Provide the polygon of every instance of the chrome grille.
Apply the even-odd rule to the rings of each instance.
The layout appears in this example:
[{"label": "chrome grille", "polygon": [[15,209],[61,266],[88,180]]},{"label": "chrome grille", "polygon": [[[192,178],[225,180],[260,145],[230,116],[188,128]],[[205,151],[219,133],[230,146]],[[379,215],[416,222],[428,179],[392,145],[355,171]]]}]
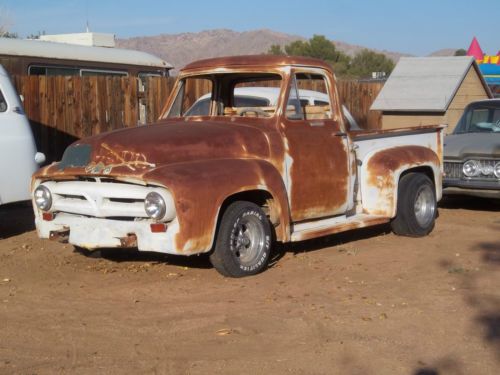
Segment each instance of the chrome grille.
[{"label": "chrome grille", "polygon": [[[477,176],[473,177],[467,177],[463,174],[462,170],[464,162],[444,162],[444,168],[445,178],[450,179],[480,180],[497,181],[498,179],[493,173],[484,175],[486,174],[481,173]],[[465,161],[474,160],[479,162],[481,166],[481,169],[486,168],[493,169],[495,165],[500,160],[482,160],[470,158]]]},{"label": "chrome grille", "polygon": [[450,162],[444,162],[444,168],[445,178],[458,179],[462,177],[462,171],[463,163],[459,162],[460,163]]}]

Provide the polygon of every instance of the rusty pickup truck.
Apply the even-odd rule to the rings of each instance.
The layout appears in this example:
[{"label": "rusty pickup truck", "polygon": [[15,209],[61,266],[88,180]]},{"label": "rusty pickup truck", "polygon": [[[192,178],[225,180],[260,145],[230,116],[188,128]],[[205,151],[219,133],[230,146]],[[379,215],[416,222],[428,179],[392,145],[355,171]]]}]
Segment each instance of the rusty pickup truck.
[{"label": "rusty pickup truck", "polygon": [[[151,125],[114,131],[78,141],[67,148],[61,160],[37,172],[32,179],[33,202],[38,235],[43,238],[59,239],[87,249],[133,247],[140,250],[182,255],[209,253],[212,264],[223,276],[238,277],[255,274],[265,269],[274,243],[306,240],[339,232],[390,222],[394,233],[409,236],[425,236],[433,229],[442,188],[443,127],[436,126],[386,131],[349,131],[346,127],[336,86],[336,79],[329,65],[319,60],[299,57],[241,56],[203,60],[189,64],[181,72],[158,122]],[[303,97],[309,91],[316,91],[315,99]]]}]

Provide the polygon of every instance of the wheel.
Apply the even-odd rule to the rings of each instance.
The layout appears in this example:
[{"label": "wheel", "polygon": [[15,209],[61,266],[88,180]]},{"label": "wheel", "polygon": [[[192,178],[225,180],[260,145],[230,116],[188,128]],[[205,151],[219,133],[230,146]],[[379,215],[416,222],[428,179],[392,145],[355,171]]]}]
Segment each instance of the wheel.
[{"label": "wheel", "polygon": [[418,237],[424,236],[430,233],[434,227],[437,209],[434,185],[430,179],[425,175],[421,173],[410,173],[400,178],[398,189],[398,197],[396,217],[392,220],[391,225],[393,231],[399,235]]},{"label": "wheel", "polygon": [[210,260],[212,264],[221,275],[232,277],[242,277],[257,274],[266,268],[269,258],[272,240],[271,231],[271,226],[268,218],[259,206],[253,203],[244,201],[236,201],[227,208],[222,217],[216,240],[214,249],[210,256]]}]

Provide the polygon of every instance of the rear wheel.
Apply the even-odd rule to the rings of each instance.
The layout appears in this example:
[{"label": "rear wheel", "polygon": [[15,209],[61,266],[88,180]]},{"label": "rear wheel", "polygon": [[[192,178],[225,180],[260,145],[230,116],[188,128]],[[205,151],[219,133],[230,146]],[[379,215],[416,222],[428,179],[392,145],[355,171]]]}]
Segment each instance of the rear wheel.
[{"label": "rear wheel", "polygon": [[231,277],[243,277],[259,273],[266,268],[269,258],[272,240],[271,231],[271,226],[269,220],[261,208],[253,203],[244,201],[236,201],[230,205],[223,214],[218,232],[214,250],[210,256],[210,260],[212,264],[221,274]]},{"label": "rear wheel", "polygon": [[398,197],[396,217],[391,221],[391,227],[396,234],[417,237],[424,236],[431,232],[434,227],[437,210],[437,205],[434,185],[430,179],[425,175],[421,173],[410,173],[400,178],[398,189]]}]

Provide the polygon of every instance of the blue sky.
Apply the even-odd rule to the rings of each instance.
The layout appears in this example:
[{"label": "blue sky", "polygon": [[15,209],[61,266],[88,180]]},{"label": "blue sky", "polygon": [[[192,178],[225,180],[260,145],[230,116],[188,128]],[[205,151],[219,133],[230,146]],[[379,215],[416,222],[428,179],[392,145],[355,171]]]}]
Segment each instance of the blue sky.
[{"label": "blue sky", "polygon": [[41,31],[48,33],[84,32],[87,16],[92,31],[114,33],[120,38],[168,33],[196,32],[209,29],[222,28],[244,31],[262,28],[310,37],[314,34],[324,35],[331,39],[374,48],[421,55],[425,55],[441,48],[467,48],[473,36],[477,37],[484,51],[495,55],[500,49],[500,0],[430,0],[408,1],[402,0],[354,1],[340,0],[288,1],[252,0],[176,1],[155,0],[145,1],[122,0],[118,2],[103,0],[0,0],[0,10],[10,21],[11,31],[16,32],[22,37]]}]

